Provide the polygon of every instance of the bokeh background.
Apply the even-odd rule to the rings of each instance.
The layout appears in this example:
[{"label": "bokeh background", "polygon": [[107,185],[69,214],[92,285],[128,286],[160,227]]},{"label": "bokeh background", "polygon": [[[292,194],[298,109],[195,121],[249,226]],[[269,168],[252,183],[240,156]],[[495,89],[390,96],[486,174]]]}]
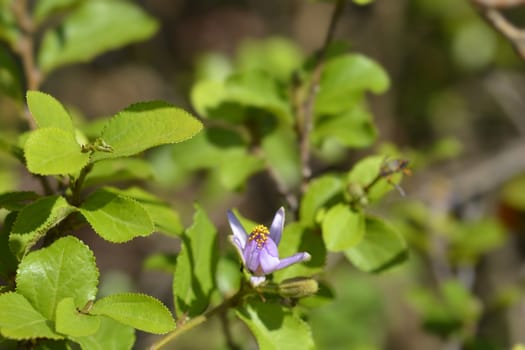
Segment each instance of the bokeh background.
[{"label": "bokeh background", "polygon": [[[360,273],[337,256],[329,256],[327,272],[319,278],[333,286],[335,301],[313,311],[309,317],[319,349],[508,349],[525,340],[525,63],[514,51],[507,39],[493,29],[467,0],[378,0],[366,6],[349,3],[336,31],[336,39],[348,42],[352,51],[364,53],[381,64],[391,77],[391,86],[386,94],[368,97],[380,135],[375,148],[355,150],[347,154],[339,167],[348,169],[360,156],[397,148],[411,163],[413,175],[402,183],[406,196],[394,191],[377,211],[393,220],[409,242],[411,254],[407,263],[379,275]],[[202,55],[211,52],[233,59],[245,41],[284,36],[308,56],[321,46],[333,8],[331,3],[296,0],[145,0],[136,2],[160,22],[160,30],[152,39],[106,53],[90,62],[68,66],[52,72],[40,89],[56,97],[81,119],[90,120],[110,115],[137,101],[162,99],[192,111],[189,95]],[[157,183],[147,185],[179,210],[186,224],[190,224],[194,200],[203,204],[225,237],[229,233],[224,212],[234,206],[251,219],[267,223],[280,203],[278,193],[264,173],[251,178],[244,192],[232,193],[209,181],[209,172],[201,171],[181,178],[170,146],[156,149],[145,155],[154,166]],[[171,276],[143,264],[152,253],[177,253],[178,242],[159,235],[120,245],[110,244],[85,231],[82,237],[94,249],[102,276],[101,294],[127,290],[145,291],[172,305]],[[225,349],[225,342],[217,319],[183,336],[173,347],[179,349]],[[19,106],[8,97],[0,94],[0,128],[13,131],[21,127]],[[16,187],[39,187],[27,174],[0,171],[0,190]],[[248,349],[255,344],[242,324],[234,324],[234,333]],[[525,8],[515,7],[504,12],[515,24],[525,23]],[[137,348],[152,341],[143,334]],[[467,344],[461,340],[466,333],[475,337]]]}]

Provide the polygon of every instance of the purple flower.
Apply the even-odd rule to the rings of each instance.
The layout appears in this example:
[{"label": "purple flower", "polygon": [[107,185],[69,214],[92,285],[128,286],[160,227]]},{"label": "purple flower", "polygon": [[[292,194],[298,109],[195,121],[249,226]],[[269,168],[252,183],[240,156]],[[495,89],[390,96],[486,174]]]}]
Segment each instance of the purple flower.
[{"label": "purple flower", "polygon": [[247,233],[235,215],[230,211],[227,213],[230,226],[234,234],[228,237],[236,248],[244,265],[252,275],[250,279],[253,286],[257,286],[265,281],[265,276],[275,271],[299,262],[310,260],[311,256],[307,252],[298,253],[292,256],[282,259],[279,258],[277,246],[280,241],[284,225],[284,209],[282,206],[276,213],[269,230],[266,226],[260,225],[256,226],[249,235]]}]

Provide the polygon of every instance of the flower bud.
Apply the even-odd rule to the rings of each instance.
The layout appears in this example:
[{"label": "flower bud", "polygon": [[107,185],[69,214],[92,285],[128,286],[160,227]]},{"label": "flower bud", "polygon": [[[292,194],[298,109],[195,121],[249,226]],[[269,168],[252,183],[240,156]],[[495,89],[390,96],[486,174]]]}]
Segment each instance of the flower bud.
[{"label": "flower bud", "polygon": [[278,292],[280,296],[290,298],[300,298],[309,296],[314,294],[318,292],[319,287],[317,281],[311,278],[303,277],[297,277],[295,278],[287,279],[280,283],[278,288]]}]

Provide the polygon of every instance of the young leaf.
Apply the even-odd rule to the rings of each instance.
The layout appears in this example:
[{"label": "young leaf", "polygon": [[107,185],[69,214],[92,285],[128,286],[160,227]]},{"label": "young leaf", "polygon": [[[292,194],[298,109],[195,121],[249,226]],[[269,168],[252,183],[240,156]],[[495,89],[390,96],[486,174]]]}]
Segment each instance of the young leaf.
[{"label": "young leaf", "polygon": [[44,338],[59,339],[63,338],[59,334],[55,333],[49,324],[48,320],[32,306],[28,300],[18,293],[6,293],[0,295],[0,333],[6,338],[22,340],[27,339]]},{"label": "young leaf", "polygon": [[[381,173],[381,169],[385,164],[388,158],[381,155],[376,155],[374,156],[370,156],[362,159],[356,164],[353,167],[348,174],[347,179],[348,183],[350,184],[354,183],[364,187],[368,185]],[[391,178],[391,183],[388,182],[386,177],[382,178],[371,187],[368,192],[367,197],[370,201],[376,201],[382,198],[388,192],[395,188],[393,184],[395,184],[399,182],[401,178],[401,174],[394,174]]]},{"label": "young leaf", "polygon": [[56,128],[42,128],[31,132],[24,145],[24,152],[27,163],[28,170],[34,174],[45,175],[62,175],[79,172],[89,161],[89,153],[83,153],[73,134],[62,129]]},{"label": "young leaf", "polygon": [[156,21],[141,9],[130,2],[122,1],[91,0],[84,1],[56,28],[47,32],[44,36],[38,57],[39,65],[44,72],[48,72],[59,66],[72,63],[89,61],[96,56],[108,50],[115,49],[136,41],[140,41],[148,38],[154,34],[158,26]]},{"label": "young leaf", "polygon": [[93,306],[90,313],[94,315],[104,315],[124,324],[128,325],[143,331],[156,334],[165,334],[175,328],[175,323],[170,312],[159,300],[147,295],[135,293],[125,293],[112,295],[98,300]]},{"label": "young leaf", "polygon": [[63,299],[57,304],[55,320],[55,330],[60,333],[70,336],[74,336],[79,337],[91,335],[97,332],[100,325],[100,317],[91,315],[84,314],[78,311],[73,298],[69,297]]},{"label": "young leaf", "polygon": [[18,261],[16,257],[9,248],[8,241],[9,243],[9,233],[16,218],[17,214],[16,212],[12,212],[5,217],[4,222],[1,228],[0,233],[0,278],[6,281],[10,279],[15,275],[18,265]]},{"label": "young leaf", "polygon": [[9,238],[9,245],[11,250],[19,259],[27,253],[36,242],[48,232],[48,230],[57,225],[69,215],[77,209],[68,204],[64,198],[57,195],[44,197],[25,207],[20,211],[11,231]]},{"label": "young leaf", "polygon": [[62,104],[53,97],[45,93],[38,91],[28,91],[26,95],[28,107],[39,128],[43,128],[52,127],[64,130],[74,135],[74,127],[70,116]]},{"label": "young leaf", "polygon": [[218,259],[216,241],[217,230],[206,214],[201,208],[197,206],[193,224],[186,232],[183,238],[181,251],[177,259],[176,268],[174,275],[173,287],[174,301],[178,314],[188,313],[190,317],[197,315],[205,310],[208,305],[211,294],[215,287],[215,275]]},{"label": "young leaf", "polygon": [[138,203],[134,200],[111,192],[105,189],[99,189],[90,195],[79,208],[81,213],[91,225],[95,232],[103,238],[111,242],[122,243],[139,236],[146,236],[154,232],[154,226],[152,220],[147,211]]},{"label": "young leaf", "polygon": [[93,160],[99,160],[108,158],[123,157],[137,154],[147,149],[164,144],[176,143],[183,141],[192,137],[202,129],[202,123],[185,111],[163,102],[157,101],[152,102],[145,102],[132,105],[111,118],[102,133],[101,138],[107,144],[113,148],[113,152],[98,152],[93,155]]},{"label": "young leaf", "polygon": [[33,14],[36,20],[40,22],[50,15],[59,10],[62,9],[73,6],[82,0],[39,0],[34,4]]},{"label": "young leaf", "polygon": [[316,97],[314,109],[317,115],[328,114],[336,114],[344,111],[352,107],[360,98],[366,90],[376,93],[383,93],[389,86],[389,79],[386,73],[380,65],[365,56],[358,54],[347,54],[331,58],[325,65],[322,73],[319,92]]},{"label": "young leaf", "polygon": [[74,298],[76,308],[82,308],[90,300],[94,300],[96,295],[99,275],[94,256],[90,249],[75,237],[69,236],[59,239],[49,246],[30,253],[20,263],[16,278],[17,292],[23,295],[31,304],[38,311],[48,320],[53,320],[58,302],[65,298],[70,297]]},{"label": "young leaf", "polygon": [[20,191],[18,192],[10,192],[4,193],[0,195],[0,209],[2,208],[6,209],[10,211],[18,211],[25,207],[28,203],[39,198],[38,194],[34,192],[30,191]]},{"label": "young leaf", "polygon": [[380,272],[407,259],[407,248],[404,240],[397,231],[396,231],[389,225],[380,219],[372,217],[367,217],[365,224],[365,235],[358,245],[349,249],[344,252],[347,258],[359,269],[368,272]]},{"label": "young leaf", "polygon": [[315,348],[310,328],[306,323],[296,316],[289,310],[278,304],[266,302],[266,303],[255,301],[238,308],[236,314],[248,327],[254,335],[260,350],[277,350],[281,349],[294,350],[306,350]]},{"label": "young leaf", "polygon": [[301,222],[306,224],[309,226],[313,226],[316,221],[317,213],[323,206],[333,204],[332,202],[338,197],[342,198],[343,182],[338,176],[332,175],[326,175],[315,179],[310,182],[306,191],[301,201],[300,209],[299,213]]},{"label": "young leaf", "polygon": [[117,190],[111,189],[112,192],[115,192],[135,200],[141,204],[150,216],[154,224],[156,230],[169,235],[176,236],[180,235],[184,229],[179,216],[177,212],[167,203],[150,193],[149,193],[138,187],[134,187],[124,190]]},{"label": "young leaf", "polygon": [[344,204],[337,204],[329,210],[323,218],[322,227],[322,236],[328,250],[335,252],[343,251],[356,245],[361,241],[365,232],[365,221],[364,214],[361,212],[352,210],[350,207]]},{"label": "young leaf", "polygon": [[[7,95],[18,101],[22,101],[22,78],[20,70],[14,57],[9,50],[2,49],[0,52],[0,93]],[[2,36],[1,34],[2,30],[2,24],[0,23],[0,39]],[[0,21],[2,22],[1,18],[3,14],[0,14]],[[0,6],[0,12],[2,11],[1,4]]]},{"label": "young leaf", "polygon": [[107,184],[111,182],[118,182],[134,180],[145,180],[153,178],[153,171],[149,162],[142,159],[134,158],[117,158],[100,161],[94,164],[93,168],[86,177],[84,184],[85,187],[102,184]]},{"label": "young leaf", "polygon": [[112,319],[105,317],[100,317],[100,326],[97,332],[91,336],[77,337],[71,336],[70,339],[79,344],[82,349],[113,350],[131,350],[135,342],[135,332],[134,328],[125,325]]}]

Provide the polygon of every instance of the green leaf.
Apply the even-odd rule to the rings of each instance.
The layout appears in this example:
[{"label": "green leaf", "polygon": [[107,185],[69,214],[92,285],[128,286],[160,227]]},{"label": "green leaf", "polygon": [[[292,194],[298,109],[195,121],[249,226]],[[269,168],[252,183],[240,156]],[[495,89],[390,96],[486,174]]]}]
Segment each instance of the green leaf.
[{"label": "green leaf", "polygon": [[505,203],[511,207],[517,209],[521,211],[525,211],[525,176],[522,175],[513,179],[504,185],[502,192],[502,198]]},{"label": "green leaf", "polygon": [[91,335],[97,332],[100,325],[100,318],[96,316],[84,314],[78,311],[73,298],[69,297],[63,299],[56,305],[55,328],[57,332],[70,336],[79,337]]},{"label": "green leaf", "polygon": [[[5,95],[9,96],[18,101],[22,101],[22,78],[20,70],[15,59],[8,50],[0,48],[0,92]],[[1,26],[1,22],[0,24],[0,39],[1,37]],[[0,14],[0,22],[1,20],[2,14]],[[0,13],[2,10],[0,6]]]},{"label": "green leaf", "polygon": [[33,15],[38,22],[42,22],[45,18],[54,13],[58,11],[66,8],[71,7],[81,2],[81,0],[38,0],[35,4],[33,11]]},{"label": "green leaf", "polygon": [[35,192],[29,191],[19,191],[17,192],[10,192],[4,193],[0,195],[0,208],[6,209],[10,211],[19,211],[24,207],[30,202],[40,197]]},{"label": "green leaf", "polygon": [[65,19],[58,27],[45,33],[39,53],[38,58],[39,65],[44,72],[49,72],[59,66],[80,62],[86,62],[106,51],[118,48],[133,42],[144,40],[152,36],[158,28],[157,22],[140,8],[129,2],[124,1],[86,0],[70,14]]},{"label": "green leaf", "polygon": [[111,182],[118,182],[134,180],[149,180],[153,178],[153,171],[150,164],[146,161],[142,159],[132,158],[117,158],[100,161],[95,163],[92,170],[88,174],[84,183],[85,187],[102,184],[107,184]]},{"label": "green leaf", "polygon": [[311,181],[308,186],[301,201],[299,215],[301,222],[306,224],[309,226],[313,226],[316,221],[318,211],[325,206],[328,207],[342,199],[343,182],[338,176],[332,175],[325,175]]},{"label": "green leaf", "polygon": [[325,265],[327,253],[326,248],[321,236],[314,231],[303,224],[298,222],[293,222],[285,227],[279,246],[279,254],[282,258],[290,256],[298,252],[308,252],[311,256],[311,260],[306,262],[292,265],[286,268],[274,272],[273,275],[275,281],[279,282],[289,278],[310,276],[322,272]]},{"label": "green leaf", "polygon": [[349,249],[344,252],[347,258],[359,269],[368,272],[379,272],[405,261],[408,255],[406,244],[401,235],[385,222],[377,218],[367,216],[365,224],[365,235],[358,245]]},{"label": "green leaf", "polygon": [[[356,164],[353,167],[348,174],[347,180],[349,184],[356,184],[363,188],[369,185],[381,173],[381,169],[386,163],[388,159],[387,157],[380,155],[370,156],[362,159]],[[393,184],[399,183],[401,179],[401,174],[398,173],[391,176],[391,183],[388,182],[387,177],[383,177],[372,186],[368,191],[367,198],[372,202],[380,199],[387,193],[395,188]]]},{"label": "green leaf", "polygon": [[150,216],[154,224],[157,231],[173,236],[177,236],[181,234],[184,228],[178,214],[170,205],[154,195],[138,187],[133,187],[125,190],[110,190],[112,191],[131,198],[135,200],[143,206]]},{"label": "green leaf", "polygon": [[345,250],[355,246],[361,242],[365,233],[365,221],[364,214],[361,212],[352,210],[347,204],[338,204],[328,210],[322,221],[322,236],[328,250],[330,251],[337,252]]},{"label": "green leaf", "polygon": [[6,293],[0,295],[0,333],[6,338],[22,340],[27,339],[43,338],[60,339],[63,338],[54,332],[49,325],[49,321],[31,305],[29,301],[21,295],[17,293]]},{"label": "green leaf", "polygon": [[265,303],[257,301],[249,303],[237,309],[237,315],[248,327],[255,337],[260,350],[276,350],[280,349],[295,350],[306,350],[315,348],[310,329],[306,323],[296,316],[289,310],[278,304],[270,303]]},{"label": "green leaf", "polygon": [[11,230],[15,220],[18,213],[13,212],[8,214],[5,218],[2,226],[0,230],[0,279],[3,279],[5,281],[11,280],[13,276],[15,276],[18,264],[18,260],[9,247],[9,234]]},{"label": "green leaf", "polygon": [[367,147],[373,144],[377,136],[377,129],[372,121],[372,117],[369,111],[363,106],[359,104],[339,114],[327,116],[320,118],[316,118],[315,124],[311,135],[312,141],[316,144],[321,144],[326,138],[334,138],[341,144],[348,147]]},{"label": "green leaf", "polygon": [[157,101],[153,102],[145,102],[132,105],[125,109],[109,120],[101,136],[104,142],[113,148],[113,152],[99,152],[92,155],[95,160],[135,155],[147,149],[164,144],[176,143],[183,141],[192,137],[202,129],[202,123],[185,111],[163,102]]},{"label": "green leaf", "polygon": [[233,190],[238,188],[245,184],[250,176],[264,169],[265,165],[264,161],[256,156],[246,152],[244,149],[236,149],[228,152],[219,168],[220,179],[222,184],[227,188]]},{"label": "green leaf", "polygon": [[0,3],[0,40],[5,41],[10,44],[14,46],[19,39],[20,34],[20,30],[16,22],[16,19],[14,13],[11,9],[12,3],[16,0],[5,0]]},{"label": "green leaf", "polygon": [[130,327],[106,317],[101,317],[101,322],[98,331],[93,335],[82,337],[70,337],[72,340],[81,345],[81,349],[98,350],[131,350],[135,342],[135,332],[134,328]]},{"label": "green leaf", "polygon": [[45,93],[38,91],[28,91],[26,95],[28,107],[39,128],[46,128],[51,127],[61,129],[74,135],[74,127],[70,116],[62,104],[53,97]]},{"label": "green leaf", "polygon": [[316,97],[314,109],[317,115],[328,114],[337,114],[343,112],[356,104],[356,102],[361,100],[364,93],[366,90],[376,93],[383,93],[389,86],[389,79],[386,73],[380,65],[365,56],[358,54],[345,54],[347,55],[337,56],[327,61],[322,72],[319,91]]},{"label": "green leaf", "polygon": [[49,246],[30,253],[20,262],[18,273],[16,277],[17,292],[23,295],[31,304],[38,311],[48,320],[54,320],[57,304],[63,299],[69,297],[74,298],[76,307],[81,308],[90,300],[95,300],[99,275],[94,256],[90,249],[76,237],[68,236],[59,239]]},{"label": "green leaf", "polygon": [[373,2],[375,0],[353,0],[354,3],[360,5],[367,5]]},{"label": "green leaf", "polygon": [[174,274],[176,263],[176,259],[177,255],[172,253],[159,253],[148,256],[143,263],[143,267],[145,270],[166,272],[170,274]]},{"label": "green leaf", "polygon": [[11,250],[19,259],[27,253],[37,241],[47,233],[51,228],[55,226],[77,209],[67,203],[63,197],[56,195],[42,198],[25,207],[20,211],[11,231],[9,239],[9,245]]},{"label": "green leaf", "polygon": [[186,232],[182,239],[182,246],[181,251],[177,259],[176,268],[174,275],[173,288],[174,300],[176,308],[178,314],[186,313],[191,317],[195,316],[203,312],[209,304],[210,297],[215,287],[215,273],[217,266],[218,259],[216,242],[217,238],[217,232],[215,227],[206,214],[199,206],[197,206],[193,224]]},{"label": "green leaf", "polygon": [[54,128],[42,128],[31,132],[24,145],[24,151],[28,169],[31,173],[42,175],[62,175],[79,172],[89,161],[89,153],[82,153],[80,145],[76,141],[74,134],[68,132],[62,129]]},{"label": "green leaf", "polygon": [[112,295],[98,300],[93,306],[90,313],[94,315],[104,315],[124,324],[128,325],[143,331],[156,334],[163,334],[175,329],[175,323],[170,312],[159,300],[147,295],[135,293],[125,293]]},{"label": "green leaf", "polygon": [[80,207],[80,211],[92,227],[96,233],[106,240],[118,243],[125,242],[139,236],[147,236],[154,232],[154,225],[151,218],[146,210],[136,201],[127,197],[115,194],[106,189],[99,189],[90,195]]}]

